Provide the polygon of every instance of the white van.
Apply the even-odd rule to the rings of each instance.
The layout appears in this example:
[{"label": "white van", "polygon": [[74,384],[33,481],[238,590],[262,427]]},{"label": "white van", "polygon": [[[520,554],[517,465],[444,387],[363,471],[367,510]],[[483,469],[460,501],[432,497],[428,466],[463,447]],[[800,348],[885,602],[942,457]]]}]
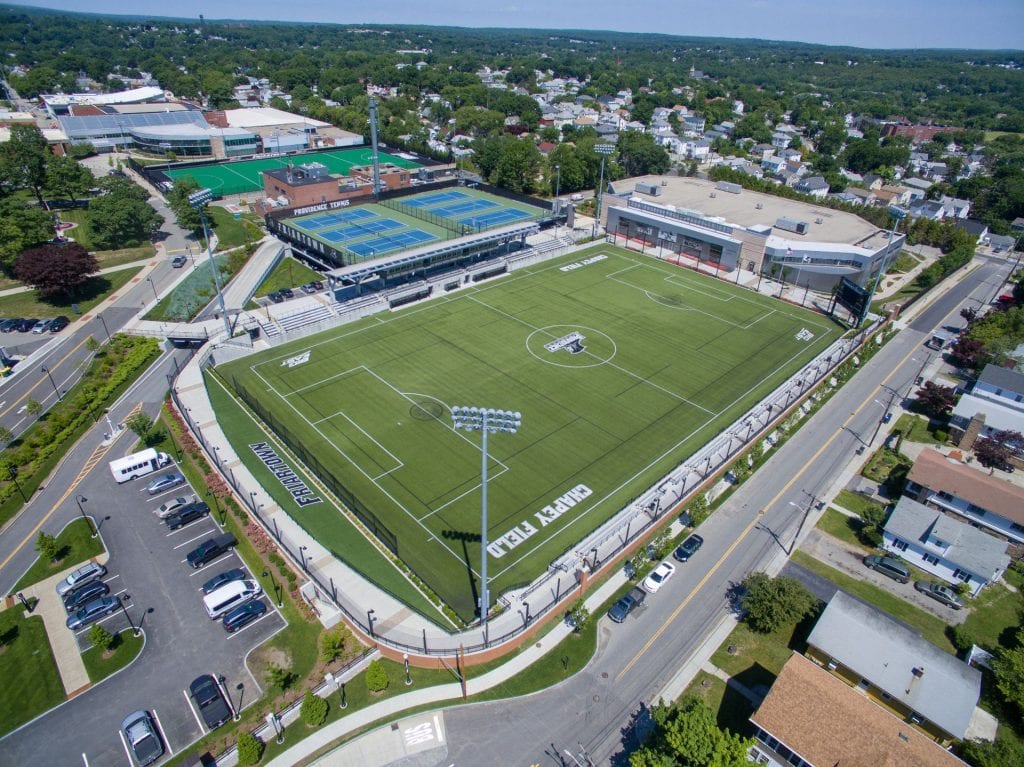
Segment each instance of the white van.
[{"label": "white van", "polygon": [[163,452],[159,452],[152,448],[110,461],[109,466],[115,480],[120,483],[132,480],[171,465],[172,460],[168,454]]},{"label": "white van", "polygon": [[245,603],[258,596],[262,593],[261,586],[254,580],[241,580],[227,583],[203,597],[204,605],[208,614],[211,619],[216,619],[231,609]]}]

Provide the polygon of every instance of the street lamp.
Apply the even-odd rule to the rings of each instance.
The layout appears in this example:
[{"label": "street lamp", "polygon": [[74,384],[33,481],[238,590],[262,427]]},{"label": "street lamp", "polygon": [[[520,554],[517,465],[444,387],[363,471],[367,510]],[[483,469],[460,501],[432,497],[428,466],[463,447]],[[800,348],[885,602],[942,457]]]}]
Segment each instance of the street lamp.
[{"label": "street lamp", "polygon": [[559,196],[560,186],[560,165],[556,163],[555,167],[556,173],[556,187],[555,194],[556,200]]},{"label": "street lamp", "polygon": [[307,545],[300,545],[299,550],[301,561],[302,567],[304,571],[308,571],[306,563],[306,557],[305,553],[307,549]]},{"label": "street lamp", "polygon": [[45,373],[49,379],[59,401],[63,400],[62,399],[61,394],[48,368],[42,365],[41,371]]},{"label": "street lamp", "polygon": [[154,294],[155,300],[159,301],[159,297],[154,284],[150,277],[145,277],[146,281],[149,283]]},{"label": "street lamp", "polygon": [[488,458],[487,439],[488,433],[516,433],[521,425],[521,413],[490,408],[464,407],[455,406],[451,410],[454,428],[462,428],[468,431],[480,431],[482,436],[481,493],[481,576],[480,615],[484,630],[484,645],[488,640],[488,630],[487,617],[489,606],[487,583],[488,529],[487,484]]},{"label": "street lamp", "polygon": [[192,193],[188,197],[189,204],[199,213],[203,228],[204,236],[206,240],[207,252],[211,266],[222,317],[227,335],[231,337],[231,329],[220,284],[217,267],[214,260],[205,211],[205,207],[212,199],[213,195],[209,187]]},{"label": "street lamp", "polygon": [[370,608],[367,612],[367,618],[369,631],[371,638],[375,638],[374,623],[376,619],[375,616],[375,610]]},{"label": "street lamp", "polygon": [[282,597],[281,590],[278,583],[274,577],[272,570],[268,569],[263,569],[262,576],[265,578],[269,576],[278,604],[278,608],[282,607]]},{"label": "street lamp", "polygon": [[615,151],[615,145],[611,144],[595,144],[594,151],[601,155],[600,176],[599,186],[597,191],[595,217],[592,237],[596,238],[599,226],[603,195],[603,177],[605,161],[606,156]]},{"label": "street lamp", "polygon": [[106,333],[109,342],[111,339],[111,335],[109,330],[106,325],[105,320],[102,314],[97,314],[97,318],[101,323]]},{"label": "street lamp", "polygon": [[131,600],[131,595],[127,593],[123,593],[119,601],[119,604],[125,617],[128,621],[134,636],[138,637],[140,632],[133,622],[126,608],[126,604]]},{"label": "street lamp", "polygon": [[90,531],[92,539],[98,537],[98,531],[93,526],[87,515],[86,515],[82,506],[82,502],[87,502],[87,498],[80,494],[76,494],[75,500],[82,518],[86,521],[87,526]]},{"label": "street lamp", "polygon": [[410,674],[409,659],[408,653],[403,653],[403,658],[405,673],[405,686],[411,686],[412,682]]},{"label": "street lamp", "polygon": [[872,285],[871,291],[868,296],[862,316],[858,318],[858,325],[863,323],[867,314],[870,310],[874,295],[877,290],[892,255],[892,247],[895,231],[899,223],[908,214],[904,210],[895,206],[889,206],[889,213],[894,217],[894,222],[889,233],[888,242],[885,255],[884,255],[877,275]]}]

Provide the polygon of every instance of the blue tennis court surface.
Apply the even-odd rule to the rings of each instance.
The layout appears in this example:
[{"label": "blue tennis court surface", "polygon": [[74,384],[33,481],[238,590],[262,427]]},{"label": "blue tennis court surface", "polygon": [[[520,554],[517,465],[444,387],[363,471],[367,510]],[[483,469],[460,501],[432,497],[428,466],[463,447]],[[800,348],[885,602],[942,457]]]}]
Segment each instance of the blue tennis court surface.
[{"label": "blue tennis court surface", "polygon": [[466,198],[470,196],[464,192],[456,190],[448,190],[440,192],[399,200],[403,204],[413,208],[427,207],[443,203]]},{"label": "blue tennis court surface", "polygon": [[499,210],[462,218],[458,220],[460,224],[467,225],[476,228],[484,228],[512,222],[525,218],[527,218],[531,215],[519,209],[507,208],[503,208]]},{"label": "blue tennis court surface", "polygon": [[376,215],[370,211],[358,208],[348,210],[336,212],[331,212],[295,222],[300,227],[307,230],[318,229],[351,221],[372,218]]},{"label": "blue tennis court surface", "polygon": [[475,211],[498,207],[498,203],[485,199],[478,198],[467,201],[435,208],[431,208],[429,212],[447,218],[455,218],[461,215]]},{"label": "blue tennis court surface", "polygon": [[389,252],[432,241],[439,238],[420,230],[411,230],[350,244],[344,247],[348,250],[362,257],[376,257]]},{"label": "blue tennis court surface", "polygon": [[320,233],[320,237],[331,242],[343,242],[364,237],[370,236],[394,229],[402,228],[405,224],[391,219],[376,219],[370,221]]}]

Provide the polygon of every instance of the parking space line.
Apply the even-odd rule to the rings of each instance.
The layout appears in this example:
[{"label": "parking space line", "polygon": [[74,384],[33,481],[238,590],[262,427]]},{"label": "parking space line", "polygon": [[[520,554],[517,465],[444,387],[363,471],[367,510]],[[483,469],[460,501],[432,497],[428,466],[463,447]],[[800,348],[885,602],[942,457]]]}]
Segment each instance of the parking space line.
[{"label": "parking space line", "polygon": [[85,767],[89,767],[89,764],[85,753],[84,752],[81,754]]},{"label": "parking space line", "polygon": [[124,750],[128,761],[129,767],[134,767],[134,762],[129,748],[123,732],[120,727],[118,729],[118,733]]},{"label": "parking space line", "polygon": [[252,622],[247,626],[228,635],[228,640],[235,638],[245,631],[261,622],[271,616],[277,614],[272,611],[268,611],[265,615]]},{"label": "parking space line", "polygon": [[161,735],[162,739],[168,750],[168,756],[173,756],[175,752],[159,719],[158,712],[154,709],[152,709],[153,716],[156,721],[158,731]]},{"label": "parking space line", "polygon": [[192,713],[199,727],[201,733],[206,734],[207,732],[192,702],[192,700],[188,693],[184,690],[181,690],[187,702],[189,708]]},{"label": "parking space line", "polygon": [[184,546],[186,546],[206,536],[214,534],[210,532],[204,532],[179,544],[174,547],[175,550]]},{"label": "parking space line", "polygon": [[200,523],[206,521],[206,518],[201,517],[190,522],[180,527],[169,532],[165,533],[165,537],[170,537],[190,528],[192,528],[196,523]]},{"label": "parking space line", "polygon": [[[194,568],[190,576],[191,577],[201,573],[206,570],[212,565],[218,563],[223,562],[225,558],[223,557],[219,557],[216,559],[211,561],[199,568]],[[227,553],[229,557],[233,555],[233,551],[231,551]],[[182,560],[183,563],[187,562],[187,560]]]}]

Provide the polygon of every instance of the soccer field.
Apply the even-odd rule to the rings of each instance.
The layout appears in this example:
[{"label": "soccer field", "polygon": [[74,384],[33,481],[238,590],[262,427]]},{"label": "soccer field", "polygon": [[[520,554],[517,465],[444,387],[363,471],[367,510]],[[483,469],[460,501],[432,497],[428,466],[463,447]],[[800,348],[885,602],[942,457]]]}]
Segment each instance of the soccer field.
[{"label": "soccer field", "polygon": [[[573,256],[537,265],[492,282],[396,312],[378,316],[217,367],[227,381],[287,426],[296,440],[395,535],[399,557],[463,618],[471,620],[478,591],[481,435],[452,429],[450,408],[456,404],[521,411],[519,433],[489,436],[489,576],[492,601],[507,589],[534,580],[549,563],[708,441],[838,336],[841,329],[819,315],[653,259],[604,245]],[[321,504],[288,511],[328,549],[339,534],[334,511]]]}]

